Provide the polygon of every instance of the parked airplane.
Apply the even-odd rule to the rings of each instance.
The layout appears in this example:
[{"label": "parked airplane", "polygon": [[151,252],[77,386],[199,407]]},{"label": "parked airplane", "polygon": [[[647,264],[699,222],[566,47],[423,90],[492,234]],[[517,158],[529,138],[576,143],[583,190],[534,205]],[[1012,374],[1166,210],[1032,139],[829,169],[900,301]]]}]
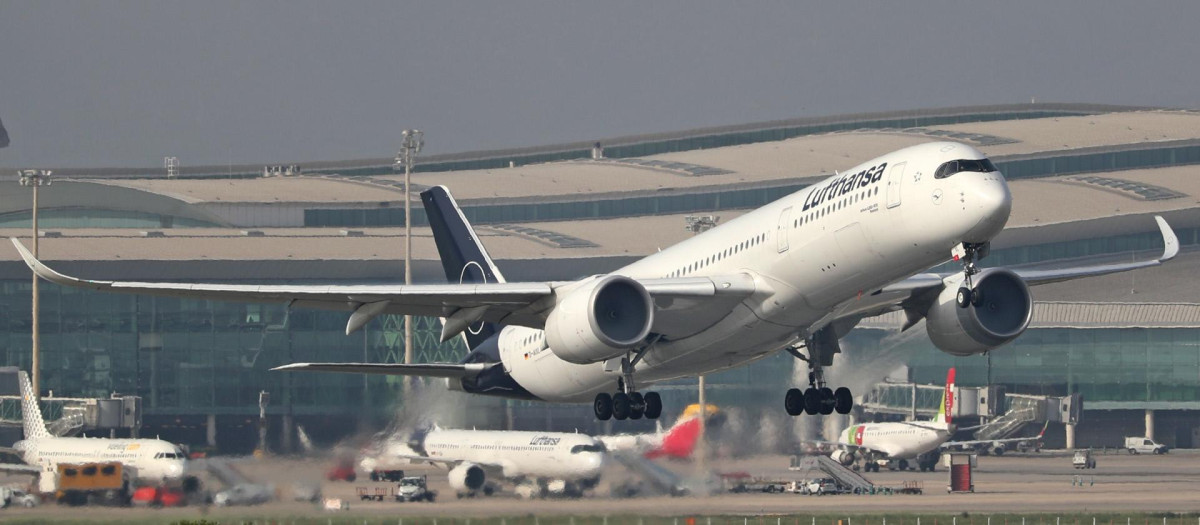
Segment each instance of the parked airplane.
[{"label": "parked airplane", "polygon": [[24,430],[24,439],[13,446],[27,464],[0,464],[0,471],[17,472],[39,475],[39,491],[52,493],[56,488],[57,465],[61,463],[76,464],[120,461],[124,466],[135,468],[137,479],[157,483],[170,479],[177,479],[184,476],[187,460],[185,451],[174,444],[158,439],[120,439],[69,437],[55,437],[48,432],[26,371],[19,371],[18,377],[22,399],[22,414]]},{"label": "parked airplane", "polygon": [[[854,461],[856,454],[864,459],[864,469],[879,471],[878,459],[890,460],[901,470],[908,470],[908,461],[935,451],[952,436],[955,430],[952,420],[954,401],[955,368],[950,368],[938,412],[932,421],[922,421],[871,423],[850,426],[843,431],[837,442],[838,448],[830,457],[847,466]],[[936,461],[936,456],[922,458],[921,470],[931,470]]]},{"label": "parked airplane", "polygon": [[434,427],[408,436],[398,435],[384,443],[376,463],[396,460],[431,463],[449,469],[449,482],[460,497],[479,493],[490,494],[494,487],[488,479],[497,478],[516,483],[518,494],[527,497],[554,495],[577,496],[590,489],[598,482],[606,452],[601,442],[586,434],[510,431],[451,430]]},{"label": "parked airplane", "polygon": [[[296,306],[352,311],[346,327],[349,334],[384,312],[444,317],[442,340],[464,332],[478,343],[461,363],[397,364],[375,363],[295,363],[278,369],[447,377],[452,386],[472,393],[559,402],[591,402],[597,419],[655,418],[661,413],[661,396],[640,389],[660,381],[738,367],[784,349],[809,365],[808,389],[791,388],[783,398],[788,414],[849,413],[854,399],[849,389],[828,387],[823,373],[840,351],[838,340],[864,318],[902,309],[907,315],[906,329],[925,319],[927,332],[936,347],[955,356],[981,354],[1012,341],[1028,327],[1033,303],[1028,286],[1156,266],[1178,254],[1178,241],[1164,219],[1156,217],[1166,246],[1160,258],[1141,262],[1037,271],[976,267],[1008,220],[1012,197],[1004,178],[981,152],[963,143],[937,142],[913,146],[878,157],[615,271],[570,282],[505,282],[446,189],[438,186],[421,193],[431,222],[450,283],[425,285],[255,285],[128,282],[85,280],[60,274],[34,258],[14,237],[13,242],[35,274],[58,284],[105,291],[258,302],[284,302]],[[962,263],[962,271],[945,274],[920,273],[951,258]]]},{"label": "parked airplane", "polygon": [[[631,452],[640,454],[649,459],[662,457],[685,460],[691,458],[700,436],[700,404],[693,404],[686,407],[674,424],[668,429],[646,434],[596,436],[610,452]],[[706,429],[718,425],[724,418],[717,406],[708,404],[705,413]]]}]

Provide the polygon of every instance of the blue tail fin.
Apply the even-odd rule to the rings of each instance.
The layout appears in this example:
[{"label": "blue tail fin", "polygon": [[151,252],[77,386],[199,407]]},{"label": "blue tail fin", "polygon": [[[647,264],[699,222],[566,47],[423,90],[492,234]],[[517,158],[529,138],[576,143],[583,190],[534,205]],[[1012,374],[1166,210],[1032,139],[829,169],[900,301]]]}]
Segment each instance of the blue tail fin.
[{"label": "blue tail fin", "polygon": [[[435,186],[420,194],[446,276],[447,281],[453,283],[503,283],[504,279],[450,193],[444,186]],[[463,334],[470,350],[475,350],[499,331],[500,326],[487,322],[481,322],[469,327]]]}]

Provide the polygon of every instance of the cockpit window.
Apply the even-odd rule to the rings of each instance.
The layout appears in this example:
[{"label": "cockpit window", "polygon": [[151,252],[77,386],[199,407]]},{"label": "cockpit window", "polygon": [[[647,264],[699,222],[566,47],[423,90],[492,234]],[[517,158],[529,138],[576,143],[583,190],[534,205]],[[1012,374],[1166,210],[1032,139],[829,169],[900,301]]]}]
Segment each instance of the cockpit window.
[{"label": "cockpit window", "polygon": [[605,450],[603,444],[599,443],[583,445],[577,445],[571,448],[570,453],[572,454],[576,454],[584,452],[604,452]]},{"label": "cockpit window", "polygon": [[980,172],[985,173],[998,171],[988,158],[982,159],[963,159],[955,160],[944,163],[935,171],[935,179],[942,179],[961,172]]}]

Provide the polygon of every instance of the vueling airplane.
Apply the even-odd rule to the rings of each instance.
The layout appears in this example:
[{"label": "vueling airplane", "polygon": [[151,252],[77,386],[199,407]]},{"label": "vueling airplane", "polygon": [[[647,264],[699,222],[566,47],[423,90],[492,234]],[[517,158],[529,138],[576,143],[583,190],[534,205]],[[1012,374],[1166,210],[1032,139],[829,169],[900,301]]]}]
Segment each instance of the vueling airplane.
[{"label": "vueling airplane", "polygon": [[[471,350],[463,362],[416,364],[358,363],[296,363],[279,369],[447,377],[453,387],[472,393],[559,402],[591,402],[597,419],[657,418],[662,408],[660,395],[644,388],[660,381],[738,367],[783,350],[805,362],[809,369],[807,389],[790,388],[782,400],[789,415],[848,413],[854,403],[850,389],[827,384],[824,373],[840,350],[838,341],[862,319],[897,310],[907,313],[906,330],[924,318],[929,339],[942,351],[958,356],[981,354],[1011,342],[1028,328],[1033,302],[1029,286],[1155,266],[1176,256],[1179,242],[1163,218],[1156,217],[1166,247],[1160,258],[1133,263],[1034,271],[976,266],[1009,218],[1012,197],[1004,177],[979,150],[960,143],[934,141],[877,157],[610,273],[567,282],[506,282],[444,187],[422,192],[449,283],[414,285],[271,285],[126,282],[79,279],[58,273],[36,259],[13,238],[26,263],[41,277],[61,285],[116,292],[258,302],[281,302],[294,306],[350,311],[347,334],[383,313],[443,317],[443,341],[466,331]],[[962,270],[945,274],[920,273],[952,259],[962,263]]]},{"label": "vueling airplane", "polygon": [[184,450],[174,444],[158,439],[117,439],[74,437],[55,437],[48,432],[26,372],[20,370],[19,376],[24,434],[24,439],[16,443],[13,448],[21,455],[26,465],[0,464],[0,470],[39,475],[39,491],[52,493],[56,488],[57,465],[61,463],[73,464],[107,462],[118,462],[135,470],[137,479],[153,483],[160,483],[165,480],[182,478],[185,471],[187,458]]}]

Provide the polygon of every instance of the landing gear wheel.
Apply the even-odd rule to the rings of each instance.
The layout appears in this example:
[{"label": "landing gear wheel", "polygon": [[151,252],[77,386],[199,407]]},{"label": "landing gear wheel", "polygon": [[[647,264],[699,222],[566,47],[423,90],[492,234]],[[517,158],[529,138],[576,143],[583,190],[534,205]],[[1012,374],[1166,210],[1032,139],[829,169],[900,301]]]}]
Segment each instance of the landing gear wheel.
[{"label": "landing gear wheel", "polygon": [[827,387],[823,387],[818,390],[820,398],[819,412],[823,415],[829,415],[833,413],[835,408],[834,406],[835,400],[833,391]]},{"label": "landing gear wheel", "polygon": [[662,403],[660,395],[656,392],[649,392],[644,395],[645,408],[643,413],[647,419],[658,419],[662,411]]},{"label": "landing gear wheel", "polygon": [[964,287],[960,287],[957,292],[956,301],[957,305],[961,308],[967,308],[971,303],[973,294],[971,289]]},{"label": "landing gear wheel", "polygon": [[631,414],[631,401],[628,395],[624,393],[618,393],[612,396],[612,409],[613,417],[617,420],[625,420],[629,418]]},{"label": "landing gear wheel", "polygon": [[839,387],[834,393],[835,405],[835,409],[838,414],[847,414],[853,409],[853,397],[851,391],[845,387]]},{"label": "landing gear wheel", "polygon": [[606,393],[599,393],[595,398],[593,406],[595,417],[601,421],[608,421],[613,415],[613,400],[612,396]]},{"label": "landing gear wheel", "polygon": [[645,404],[643,395],[637,392],[634,392],[629,395],[630,403],[630,411],[629,418],[632,420],[639,420],[644,416]]},{"label": "landing gear wheel", "polygon": [[796,388],[791,388],[786,393],[784,403],[787,414],[791,416],[798,416],[804,413],[805,409],[805,398],[802,392]]},{"label": "landing gear wheel", "polygon": [[819,413],[821,409],[821,400],[819,392],[816,388],[810,387],[804,391],[803,396],[804,412],[809,415],[815,415]]},{"label": "landing gear wheel", "polygon": [[977,288],[971,291],[971,299],[970,301],[972,306],[979,307],[983,302],[983,294],[981,293],[981,289]]},{"label": "landing gear wheel", "polygon": [[899,459],[898,467],[900,471],[905,471],[909,469],[909,465],[907,460],[901,459],[900,461]]}]

